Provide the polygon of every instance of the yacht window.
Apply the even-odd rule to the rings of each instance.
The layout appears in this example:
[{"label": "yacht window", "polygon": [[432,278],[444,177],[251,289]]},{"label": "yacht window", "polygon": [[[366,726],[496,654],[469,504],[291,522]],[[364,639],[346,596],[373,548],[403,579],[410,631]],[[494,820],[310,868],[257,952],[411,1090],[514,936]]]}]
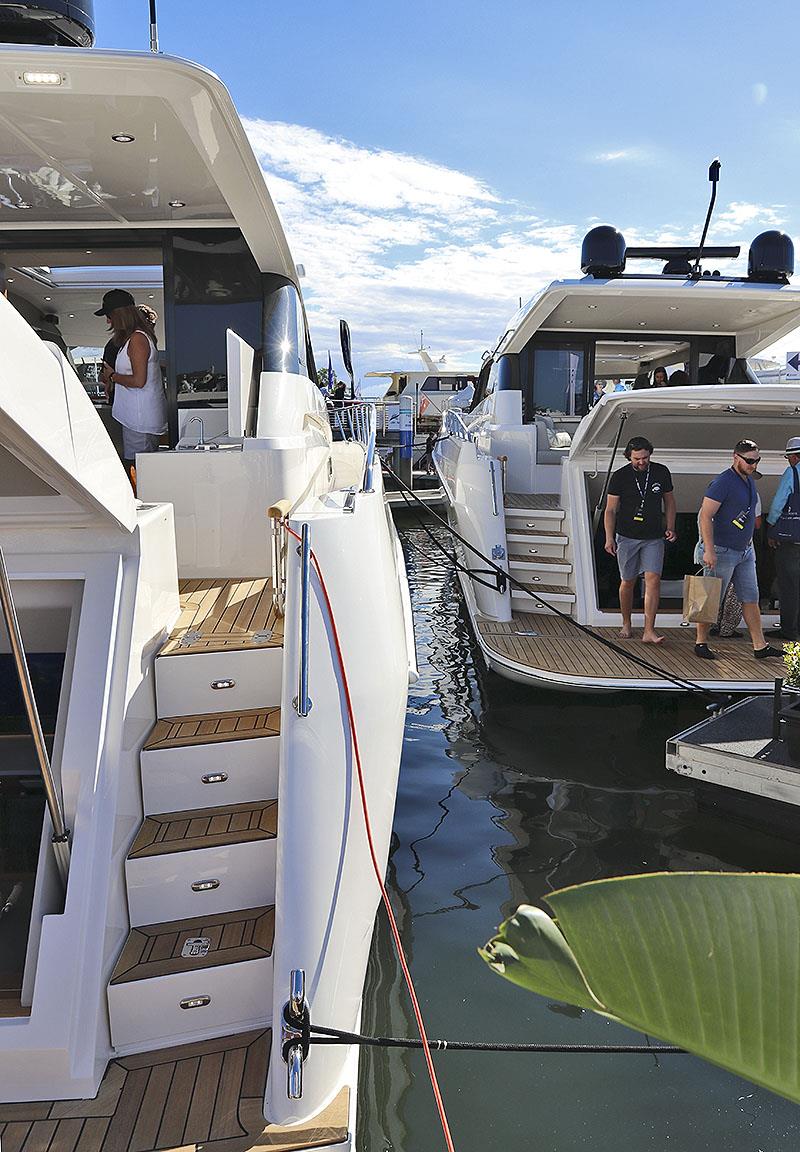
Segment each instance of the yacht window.
[{"label": "yacht window", "polygon": [[[174,262],[175,363],[179,401],[208,403],[211,399],[223,400],[227,390],[226,330],[230,328],[257,350],[261,347],[262,291],[260,272],[243,238],[230,232],[204,232],[200,236],[176,235],[173,240]],[[297,322],[292,314],[292,344],[296,346]]]},{"label": "yacht window", "polygon": [[534,413],[558,415],[583,415],[585,411],[584,386],[586,357],[582,346],[541,346],[534,349],[533,362],[533,402],[532,409]]}]

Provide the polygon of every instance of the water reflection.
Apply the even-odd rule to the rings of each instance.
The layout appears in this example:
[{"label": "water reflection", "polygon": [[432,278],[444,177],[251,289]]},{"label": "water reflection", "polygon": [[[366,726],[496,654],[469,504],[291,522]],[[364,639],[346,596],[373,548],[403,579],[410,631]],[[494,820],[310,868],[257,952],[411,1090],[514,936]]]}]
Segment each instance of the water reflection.
[{"label": "water reflection", "polygon": [[[402,527],[405,543],[421,545],[428,556],[408,552],[421,678],[410,697],[390,870],[391,892],[431,1035],[457,1038],[588,1043],[630,1040],[632,1034],[614,1024],[529,995],[492,976],[475,952],[518,903],[538,901],[552,889],[598,877],[657,870],[740,868],[797,870],[797,846],[699,810],[692,784],[665,771],[664,740],[703,715],[697,704],[677,697],[621,696],[593,697],[528,689],[487,672],[468,628],[454,571],[411,520]],[[473,1054],[451,1053],[436,1057],[457,1149],[464,1152],[487,1148],[581,1150],[652,1148],[787,1150],[797,1145],[797,1110],[793,1105],[691,1057]],[[443,1147],[421,1054],[369,1049],[363,1053],[358,1149],[432,1150]],[[385,923],[380,916],[369,968],[363,1025],[367,1032],[414,1036],[414,1027]]]}]

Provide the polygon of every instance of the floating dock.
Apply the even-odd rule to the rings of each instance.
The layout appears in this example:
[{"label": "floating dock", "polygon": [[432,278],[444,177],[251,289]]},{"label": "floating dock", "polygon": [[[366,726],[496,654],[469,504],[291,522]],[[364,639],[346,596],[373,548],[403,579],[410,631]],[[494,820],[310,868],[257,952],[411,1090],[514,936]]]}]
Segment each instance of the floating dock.
[{"label": "floating dock", "polygon": [[[666,765],[668,769],[700,783],[794,806],[800,805],[800,768],[790,763],[786,741],[775,738],[774,717],[774,700],[770,697],[746,697],[716,715],[671,738],[666,744]],[[792,812],[792,820],[800,827],[800,822]]]}]

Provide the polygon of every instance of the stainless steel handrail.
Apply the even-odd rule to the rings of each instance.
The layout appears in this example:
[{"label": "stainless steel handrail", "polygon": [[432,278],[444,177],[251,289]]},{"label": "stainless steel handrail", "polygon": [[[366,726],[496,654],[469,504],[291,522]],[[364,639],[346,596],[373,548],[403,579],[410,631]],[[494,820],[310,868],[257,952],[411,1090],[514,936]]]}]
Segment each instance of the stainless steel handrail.
[{"label": "stainless steel handrail", "polygon": [[66,827],[61,799],[55,783],[42,729],[9,578],[2,547],[0,547],[0,600],[21,690],[45,791],[46,800],[53,829],[52,842],[57,865],[65,890],[67,884],[70,860],[69,831]]},{"label": "stainless steel handrail", "polygon": [[330,411],[331,425],[339,429],[345,440],[361,444],[365,452],[365,462],[362,477],[361,492],[373,492],[374,461],[376,448],[376,405],[370,402],[346,404]]},{"label": "stainless steel handrail", "polygon": [[301,542],[300,546],[301,566],[301,584],[300,588],[301,606],[300,633],[300,660],[298,694],[294,701],[295,710],[299,716],[306,717],[313,706],[308,694],[309,662],[309,600],[311,561],[310,532],[309,524],[305,522],[301,527]]}]

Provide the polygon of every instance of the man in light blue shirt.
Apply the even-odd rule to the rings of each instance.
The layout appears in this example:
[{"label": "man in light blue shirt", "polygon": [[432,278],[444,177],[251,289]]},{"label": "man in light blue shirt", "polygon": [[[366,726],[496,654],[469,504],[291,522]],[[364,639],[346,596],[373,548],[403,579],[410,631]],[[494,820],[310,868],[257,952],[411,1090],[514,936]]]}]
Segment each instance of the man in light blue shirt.
[{"label": "man in light blue shirt", "polygon": [[[776,550],[775,557],[780,603],[780,637],[788,641],[797,641],[800,635],[800,543],[780,541],[770,538],[769,545]],[[789,465],[781,476],[778,488],[767,515],[769,526],[776,525],[794,489],[794,474],[800,463],[800,437],[792,437],[787,442],[785,455]]]}]

